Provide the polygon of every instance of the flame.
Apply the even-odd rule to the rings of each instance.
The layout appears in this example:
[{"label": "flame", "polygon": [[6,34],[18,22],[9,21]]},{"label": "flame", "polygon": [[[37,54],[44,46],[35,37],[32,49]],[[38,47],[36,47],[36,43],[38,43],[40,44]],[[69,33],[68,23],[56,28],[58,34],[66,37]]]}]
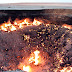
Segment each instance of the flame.
[{"label": "flame", "polygon": [[12,24],[11,23],[7,24],[6,22],[5,27],[10,27]]},{"label": "flame", "polygon": [[[21,20],[17,19],[12,23],[10,21],[12,20],[10,19],[7,21],[9,22],[3,23],[0,25],[0,30],[6,31],[9,32],[13,31],[24,28],[25,27],[34,25],[37,26],[42,24],[43,22],[44,24],[44,21],[40,19],[38,21],[35,17],[32,23],[32,20],[28,18],[26,18]],[[72,29],[72,25],[63,24],[62,27],[69,28],[67,29]],[[47,21],[48,23],[45,23],[46,26],[51,25],[49,24],[51,22]]]},{"label": "flame", "polygon": [[30,72],[31,72],[30,66],[26,66],[24,65],[23,67],[23,71]]},{"label": "flame", "polygon": [[24,62],[19,64],[18,68],[19,68],[24,71],[28,72],[32,72],[33,68],[33,67],[37,67],[37,65],[41,63],[40,60],[41,62],[41,58],[39,54],[40,54],[40,51],[36,50],[33,52],[32,52],[30,56],[24,60]]},{"label": "flame", "polygon": [[39,60],[38,62],[39,56],[38,55],[40,52],[36,50],[34,53],[35,55],[35,63],[33,64],[38,65],[39,64]]},{"label": "flame", "polygon": [[58,61],[61,63],[63,63],[63,58],[62,58]]},{"label": "flame", "polygon": [[16,29],[16,27],[12,25],[11,27],[11,31],[15,31]]},{"label": "flame", "polygon": [[[72,67],[65,67],[61,70],[59,71],[61,72],[72,72]],[[69,69],[68,70],[68,68],[69,68]]]},{"label": "flame", "polygon": [[27,26],[32,25],[32,24],[29,18],[26,18],[24,21],[25,24],[27,24]]},{"label": "flame", "polygon": [[62,27],[70,29],[72,29],[72,25],[63,24]]},{"label": "flame", "polygon": [[1,26],[1,30],[6,31],[8,30],[3,26]]},{"label": "flame", "polygon": [[40,59],[39,53],[41,52],[37,50],[35,51],[34,52],[34,56],[32,53],[32,57],[29,59],[29,63],[35,62],[33,63],[36,65],[38,65],[40,62],[39,58]]},{"label": "flame", "polygon": [[42,22],[39,21],[35,19],[34,18],[33,25],[40,25]]},{"label": "flame", "polygon": [[41,24],[42,22],[35,19],[34,19],[33,23],[31,19],[27,18],[26,19],[20,20],[16,19],[13,23],[9,22],[12,20],[10,18],[7,23],[3,23],[0,27],[1,30],[10,32],[11,31],[15,31],[15,30],[23,28],[27,26],[32,26],[33,25],[37,26]]}]

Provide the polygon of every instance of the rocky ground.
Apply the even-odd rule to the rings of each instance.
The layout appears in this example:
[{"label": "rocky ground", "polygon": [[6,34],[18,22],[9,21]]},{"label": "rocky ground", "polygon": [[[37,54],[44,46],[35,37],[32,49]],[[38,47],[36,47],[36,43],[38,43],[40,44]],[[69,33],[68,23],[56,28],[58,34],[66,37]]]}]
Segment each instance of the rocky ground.
[{"label": "rocky ground", "polygon": [[[72,66],[72,30],[70,29],[64,28],[58,25],[49,25],[47,26],[43,24],[42,24],[38,26],[29,26],[22,29],[16,30],[18,31],[8,32],[0,31],[0,70],[1,72],[4,71],[14,70],[19,69],[18,67],[19,63],[23,61],[23,57],[25,57],[29,56],[31,52],[37,49],[41,51],[42,51],[46,52],[49,56],[48,61],[49,59],[49,63],[47,60],[47,62],[43,67],[43,69],[39,72],[45,72],[49,71],[50,72],[54,72],[55,69],[58,69],[59,70],[63,68],[64,67],[68,67]],[[59,60],[63,59],[62,60],[62,61]],[[47,65],[47,69],[46,67]]]}]

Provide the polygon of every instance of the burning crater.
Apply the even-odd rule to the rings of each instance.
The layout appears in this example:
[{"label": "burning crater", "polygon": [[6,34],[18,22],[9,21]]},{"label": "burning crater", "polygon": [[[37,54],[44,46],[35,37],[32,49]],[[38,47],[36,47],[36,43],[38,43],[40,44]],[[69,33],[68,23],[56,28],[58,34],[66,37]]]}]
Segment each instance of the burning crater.
[{"label": "burning crater", "polygon": [[42,69],[46,69],[50,67],[45,68],[47,67],[45,67],[48,62],[51,62],[47,59],[49,59],[48,56],[49,58],[48,54],[42,51],[37,50],[31,53],[31,54],[27,59],[23,60],[23,62],[19,64],[18,68],[19,68],[24,71],[31,72],[43,71],[42,70]]},{"label": "burning crater", "polygon": [[45,23],[45,21],[43,20],[38,20],[36,19],[32,20],[28,18],[20,20],[16,19],[14,22],[10,22],[10,20],[7,22],[0,25],[0,57],[1,55],[0,60],[0,70],[1,72],[4,71],[14,70],[18,69],[28,72],[59,72],[57,71],[64,72],[71,72],[72,70],[72,29],[71,25],[69,25],[65,24],[61,26],[52,24],[51,25],[49,21]]}]

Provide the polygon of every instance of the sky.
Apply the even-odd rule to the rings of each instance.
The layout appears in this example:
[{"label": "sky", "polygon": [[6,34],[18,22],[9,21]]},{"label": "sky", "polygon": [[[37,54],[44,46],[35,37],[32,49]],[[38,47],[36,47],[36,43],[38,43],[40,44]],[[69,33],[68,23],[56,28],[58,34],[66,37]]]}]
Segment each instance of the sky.
[{"label": "sky", "polygon": [[1,4],[6,3],[35,3],[33,2],[40,3],[58,3],[56,2],[61,3],[72,3],[72,0],[0,0],[0,3],[3,3]]}]

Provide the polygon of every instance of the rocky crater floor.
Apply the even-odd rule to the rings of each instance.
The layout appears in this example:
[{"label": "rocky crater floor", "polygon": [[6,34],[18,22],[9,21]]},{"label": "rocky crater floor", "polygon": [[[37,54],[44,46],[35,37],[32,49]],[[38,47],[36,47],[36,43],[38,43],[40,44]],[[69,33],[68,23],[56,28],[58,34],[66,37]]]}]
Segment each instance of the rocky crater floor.
[{"label": "rocky crater floor", "polygon": [[[21,62],[23,62],[24,58],[27,58],[31,53],[33,51],[39,49],[37,50],[41,51],[41,55],[43,51],[45,53],[47,54],[43,55],[45,59],[46,57],[46,63],[37,70],[33,72],[48,72],[46,71],[52,72],[56,72],[56,71],[58,72],[65,67],[68,67],[67,70],[71,68],[69,67],[72,67],[72,29],[68,29],[58,25],[47,25],[47,26],[44,24],[42,24],[38,26],[29,26],[22,29],[16,30],[18,31],[8,32],[0,31],[0,72],[6,72],[15,70],[20,69],[18,66],[20,63]],[[48,55],[48,58],[45,56]]]}]

